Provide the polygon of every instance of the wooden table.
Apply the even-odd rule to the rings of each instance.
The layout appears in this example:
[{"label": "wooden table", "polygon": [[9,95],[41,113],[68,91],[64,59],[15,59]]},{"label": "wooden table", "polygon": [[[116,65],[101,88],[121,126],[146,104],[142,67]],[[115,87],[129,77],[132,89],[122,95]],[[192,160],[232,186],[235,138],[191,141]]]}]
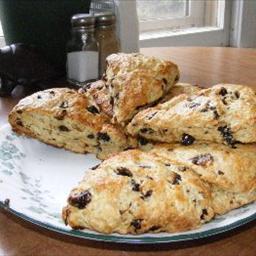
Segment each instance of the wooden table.
[{"label": "wooden table", "polygon": [[[182,243],[159,245],[121,245],[81,240],[54,233],[37,227],[19,219],[1,210],[0,213],[0,255],[27,255],[68,255],[95,255],[99,256],[104,255],[139,255],[144,256],[159,255],[205,255],[209,256],[214,255],[237,256],[256,256],[256,221],[250,223],[245,226],[218,236],[201,240]],[[256,89],[256,50],[248,49],[216,48],[192,48],[162,48],[142,49],[141,51],[146,54],[172,60],[179,65],[181,72],[181,81],[188,82],[208,86],[222,82],[248,84]],[[6,122],[8,112],[18,99],[8,98],[0,99],[0,125]]]}]

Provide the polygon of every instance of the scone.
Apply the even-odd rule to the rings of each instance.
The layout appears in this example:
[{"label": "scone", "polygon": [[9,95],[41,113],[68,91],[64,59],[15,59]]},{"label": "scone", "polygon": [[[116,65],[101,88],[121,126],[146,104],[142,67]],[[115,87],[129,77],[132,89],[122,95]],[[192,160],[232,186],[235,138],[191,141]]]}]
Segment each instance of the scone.
[{"label": "scone", "polygon": [[239,145],[235,148],[231,148],[224,145],[211,143],[209,144],[196,144],[188,147],[177,144],[167,144],[157,145],[149,152],[161,158],[172,162],[175,161],[183,165],[197,173],[203,181],[205,181],[211,185],[214,209],[217,214],[222,214],[225,212],[256,200],[256,144]]},{"label": "scone", "polygon": [[[112,123],[117,123],[124,126],[140,109],[157,103],[170,89],[179,79],[179,71],[177,66],[173,62],[161,60],[153,57],[147,57],[141,54],[129,54],[119,53],[110,55],[107,59],[107,67],[103,79],[105,82],[105,87],[95,94],[98,99],[98,103],[104,113],[111,117]],[[95,85],[88,85],[95,88]]]},{"label": "scone", "polygon": [[188,96],[184,94],[176,97],[167,102],[142,111],[136,115],[128,126],[128,132],[132,135],[142,137],[146,139],[161,142],[180,142],[185,145],[191,145],[194,141],[224,143],[232,147],[234,147],[237,142],[246,143],[256,142],[256,95],[254,90],[248,87],[242,85],[220,84],[211,88],[199,91],[195,96]]},{"label": "scone", "polygon": [[14,131],[21,134],[36,138],[48,144],[63,148],[79,153],[84,153],[89,152],[97,154],[101,158],[106,158],[113,154],[121,151],[132,146],[128,141],[127,137],[122,130],[109,123],[109,119],[105,114],[101,112],[97,105],[90,97],[71,89],[63,88],[57,88],[39,92],[25,98],[20,101],[14,108],[9,115],[9,121]]},{"label": "scone", "polygon": [[184,173],[184,166],[179,164],[172,164],[166,163],[152,154],[136,150],[130,150],[121,153],[105,161],[98,166],[87,171],[84,178],[77,187],[73,189],[68,198],[68,205],[63,210],[63,220],[74,229],[82,229],[86,228],[103,233],[138,234],[148,232],[173,232],[189,230],[196,228],[214,217],[210,187],[208,184],[203,182],[196,173],[188,169]]}]

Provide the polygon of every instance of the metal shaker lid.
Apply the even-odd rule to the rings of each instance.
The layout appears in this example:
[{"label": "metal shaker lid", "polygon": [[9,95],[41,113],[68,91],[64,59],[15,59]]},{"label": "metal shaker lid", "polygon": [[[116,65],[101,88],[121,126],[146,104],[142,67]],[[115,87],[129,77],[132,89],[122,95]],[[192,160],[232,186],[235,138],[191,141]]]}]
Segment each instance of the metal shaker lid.
[{"label": "metal shaker lid", "polygon": [[71,21],[72,27],[78,27],[91,28],[95,27],[96,17],[90,14],[76,14],[72,16]]},{"label": "metal shaker lid", "polygon": [[94,14],[96,18],[96,26],[107,26],[115,24],[116,20],[116,16],[111,12],[102,12]]}]

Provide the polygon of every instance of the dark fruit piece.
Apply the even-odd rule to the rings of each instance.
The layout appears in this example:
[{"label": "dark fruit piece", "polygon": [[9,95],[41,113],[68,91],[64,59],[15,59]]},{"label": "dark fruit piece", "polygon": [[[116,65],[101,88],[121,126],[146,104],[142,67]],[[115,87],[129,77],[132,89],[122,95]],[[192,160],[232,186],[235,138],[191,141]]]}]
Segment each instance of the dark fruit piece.
[{"label": "dark fruit piece", "polygon": [[154,130],[150,128],[143,128],[139,130],[141,131],[139,132],[143,133],[147,133],[151,134],[154,133]]},{"label": "dark fruit piece", "polygon": [[87,109],[90,113],[95,114],[99,114],[99,111],[95,106],[91,105],[93,106],[89,106]]},{"label": "dark fruit piece", "polygon": [[142,219],[135,219],[131,222],[131,226],[133,226],[136,232],[138,229],[141,229],[141,225]]},{"label": "dark fruit piece", "polygon": [[148,231],[150,232],[151,231],[155,231],[161,228],[161,226],[159,226],[155,225],[151,227]]},{"label": "dark fruit piece", "polygon": [[110,141],[110,137],[107,133],[103,133],[99,132],[98,135],[98,139],[101,140],[106,141],[106,142]]},{"label": "dark fruit piece", "polygon": [[194,143],[195,139],[194,137],[188,134],[183,133],[185,134],[182,135],[181,144],[186,146],[191,145]]},{"label": "dark fruit piece", "polygon": [[167,81],[164,77],[162,80],[165,85],[167,85]]},{"label": "dark fruit piece", "polygon": [[138,138],[139,143],[143,146],[143,145],[147,145],[149,142],[147,139],[140,136]]},{"label": "dark fruit piece", "polygon": [[140,190],[140,185],[141,184],[137,183],[136,182],[133,178],[131,181],[132,186],[132,190],[136,192],[139,192]]},{"label": "dark fruit piece", "polygon": [[225,96],[228,92],[227,92],[226,88],[222,87],[219,93],[221,96]]},{"label": "dark fruit piece", "polygon": [[148,190],[146,193],[141,196],[141,197],[143,200],[151,196],[153,192],[152,190]]},{"label": "dark fruit piece", "polygon": [[172,185],[176,185],[180,184],[181,179],[182,180],[180,175],[176,173],[175,172],[175,176],[172,182]]},{"label": "dark fruit piece", "polygon": [[62,108],[68,108],[68,101],[63,101],[60,105],[59,107]]},{"label": "dark fruit piece", "polygon": [[16,122],[16,124],[22,127],[23,127],[23,124],[21,120],[19,119],[17,119]]},{"label": "dark fruit piece", "polygon": [[66,127],[67,126],[62,125],[58,127],[60,131],[67,132],[71,131]]},{"label": "dark fruit piece", "polygon": [[208,213],[207,209],[203,209],[202,212],[201,216],[200,217],[201,220],[204,220],[206,215],[208,215]]},{"label": "dark fruit piece", "polygon": [[112,96],[110,99],[110,103],[113,107],[114,103],[114,98]]},{"label": "dark fruit piece", "polygon": [[87,190],[84,191],[77,194],[71,195],[68,199],[69,204],[80,209],[84,209],[87,205],[87,204],[91,202],[92,197],[91,193]]},{"label": "dark fruit piece", "polygon": [[117,167],[116,173],[119,175],[130,177],[134,176],[133,175],[131,171],[127,168],[123,167],[119,167],[118,169]]},{"label": "dark fruit piece", "polygon": [[91,170],[95,170],[101,165],[99,164],[97,165],[92,167]]},{"label": "dark fruit piece", "polygon": [[94,134],[89,134],[87,137],[87,138],[92,139],[96,138],[95,137]]},{"label": "dark fruit piece", "polygon": [[214,114],[214,118],[215,120],[219,119],[220,116],[218,112],[216,111],[218,110],[214,110],[213,113]]},{"label": "dark fruit piece", "polygon": [[221,127],[218,127],[218,131],[222,134],[223,138],[226,142],[229,145],[234,148],[235,148],[235,144],[238,143],[234,140],[231,129],[229,127],[225,126]]}]

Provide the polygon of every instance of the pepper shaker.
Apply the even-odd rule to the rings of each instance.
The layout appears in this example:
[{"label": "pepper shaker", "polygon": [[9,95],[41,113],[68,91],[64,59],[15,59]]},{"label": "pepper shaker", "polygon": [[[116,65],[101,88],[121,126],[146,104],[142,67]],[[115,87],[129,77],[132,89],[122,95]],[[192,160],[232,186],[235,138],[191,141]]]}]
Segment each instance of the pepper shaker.
[{"label": "pepper shaker", "polygon": [[102,76],[106,68],[106,60],[107,56],[113,53],[121,52],[120,51],[120,45],[119,40],[117,37],[115,26],[116,22],[116,19],[114,14],[110,12],[101,12],[103,13],[99,13],[95,14],[96,18],[96,28],[95,37],[99,44],[99,77],[103,77]]}]

